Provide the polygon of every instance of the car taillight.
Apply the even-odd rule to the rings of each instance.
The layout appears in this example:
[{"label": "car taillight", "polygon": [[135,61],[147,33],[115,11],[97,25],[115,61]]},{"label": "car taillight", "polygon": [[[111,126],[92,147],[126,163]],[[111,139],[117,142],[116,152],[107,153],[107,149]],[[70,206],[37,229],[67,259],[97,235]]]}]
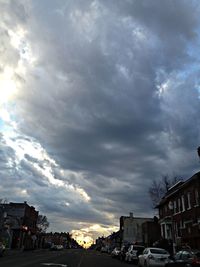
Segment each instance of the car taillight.
[{"label": "car taillight", "polygon": [[149,255],[148,258],[153,260],[154,259],[153,255]]},{"label": "car taillight", "polygon": [[192,260],[192,264],[200,264],[200,259],[199,258],[195,258]]}]

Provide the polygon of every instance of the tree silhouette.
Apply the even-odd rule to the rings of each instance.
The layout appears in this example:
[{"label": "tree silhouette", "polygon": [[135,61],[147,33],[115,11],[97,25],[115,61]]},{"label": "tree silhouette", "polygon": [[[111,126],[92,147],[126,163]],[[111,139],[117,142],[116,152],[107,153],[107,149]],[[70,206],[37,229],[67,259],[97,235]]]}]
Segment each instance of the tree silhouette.
[{"label": "tree silhouette", "polygon": [[43,215],[39,215],[37,221],[37,227],[39,231],[39,232],[44,233],[45,233],[48,227],[49,227],[49,223],[47,217]]},{"label": "tree silhouette", "polygon": [[160,180],[153,180],[150,186],[148,191],[150,198],[152,202],[153,207],[155,207],[160,201],[165,194],[166,194],[170,187],[177,183],[179,181],[183,179],[178,176],[169,177],[168,175],[163,175]]}]

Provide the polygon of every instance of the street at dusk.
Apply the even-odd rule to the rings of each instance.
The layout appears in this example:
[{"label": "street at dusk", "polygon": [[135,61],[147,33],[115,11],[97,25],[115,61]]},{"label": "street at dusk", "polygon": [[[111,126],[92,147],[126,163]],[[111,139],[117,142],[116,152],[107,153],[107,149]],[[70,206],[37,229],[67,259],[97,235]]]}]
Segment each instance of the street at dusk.
[{"label": "street at dusk", "polygon": [[0,258],[0,266],[5,267],[42,267],[46,266],[63,267],[90,267],[88,266],[95,267],[121,267],[130,266],[126,264],[128,263],[124,263],[116,259],[111,258],[111,256],[107,254],[103,254],[99,252],[88,250],[81,250],[75,249],[77,250],[73,250],[53,251],[45,250],[25,252],[15,252],[11,255]]},{"label": "street at dusk", "polygon": [[200,0],[0,0],[0,267],[41,267],[45,266],[70,267],[121,267],[137,265],[141,267],[174,267],[181,260],[183,267],[200,264]]}]

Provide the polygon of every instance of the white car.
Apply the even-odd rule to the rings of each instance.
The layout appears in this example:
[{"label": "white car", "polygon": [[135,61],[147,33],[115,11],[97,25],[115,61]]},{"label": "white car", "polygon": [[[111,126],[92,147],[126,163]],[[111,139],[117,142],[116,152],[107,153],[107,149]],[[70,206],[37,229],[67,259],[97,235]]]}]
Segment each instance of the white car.
[{"label": "white car", "polygon": [[119,257],[120,252],[120,248],[119,247],[115,247],[113,251],[112,250],[111,255],[114,259],[115,256],[116,258]]},{"label": "white car", "polygon": [[157,266],[161,267],[166,266],[164,265],[170,261],[169,256],[170,258],[170,254],[165,250],[161,248],[159,248],[149,247],[144,250],[142,255],[139,255],[139,259],[138,264],[140,267],[157,267]]}]

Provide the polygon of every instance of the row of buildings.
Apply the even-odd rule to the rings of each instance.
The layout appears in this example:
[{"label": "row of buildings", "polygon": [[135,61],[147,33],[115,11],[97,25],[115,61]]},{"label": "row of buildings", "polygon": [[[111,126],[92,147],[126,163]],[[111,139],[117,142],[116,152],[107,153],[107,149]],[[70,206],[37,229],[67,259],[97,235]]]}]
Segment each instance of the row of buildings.
[{"label": "row of buildings", "polygon": [[15,203],[12,202],[8,203],[0,203],[0,242],[3,242],[7,248],[14,249],[21,249],[26,250],[38,248],[49,248],[53,245],[63,245],[64,248],[75,248],[80,247],[78,243],[71,236],[68,232],[64,232],[46,233],[47,228],[49,224],[47,220],[46,216],[40,215],[38,211],[34,207],[27,204],[27,202],[19,203]]},{"label": "row of buildings", "polygon": [[147,246],[151,246],[157,241],[161,238],[160,226],[158,220],[159,219],[155,216],[154,218],[149,218],[137,217],[133,216],[133,213],[130,213],[129,216],[121,216],[120,219],[120,226],[119,231],[116,232],[106,237],[99,237],[96,241],[95,247],[98,248],[96,249],[103,247],[101,246],[105,246],[112,250],[115,247],[121,247],[122,245],[133,244],[144,244]]},{"label": "row of buildings", "polygon": [[[135,217],[131,212],[129,216],[120,216],[120,227],[118,232],[112,234],[105,238],[103,237],[96,240],[96,246],[108,245],[112,247],[130,243],[141,243],[147,246],[151,246],[155,244],[172,247],[173,252],[186,243],[192,248],[200,249],[200,171],[185,181],[180,181],[171,187],[163,197],[157,206],[159,217],[149,218]],[[0,203],[0,241],[4,242],[8,248],[23,248],[28,249],[36,247],[42,247],[47,243],[58,243],[69,247],[74,241],[64,234],[45,234],[39,229],[38,222],[39,212],[33,207],[25,203]]]},{"label": "row of buildings", "polygon": [[118,232],[112,234],[107,237],[101,237],[96,240],[96,247],[107,245],[111,247],[119,246],[129,243],[134,243],[143,244],[147,246],[151,246],[153,245],[160,246],[169,250],[174,253],[185,244],[190,247],[200,249],[200,171],[185,181],[180,181],[171,187],[163,197],[155,208],[158,209],[159,217],[149,218],[134,217],[132,213],[128,216],[120,216],[120,228]]}]

